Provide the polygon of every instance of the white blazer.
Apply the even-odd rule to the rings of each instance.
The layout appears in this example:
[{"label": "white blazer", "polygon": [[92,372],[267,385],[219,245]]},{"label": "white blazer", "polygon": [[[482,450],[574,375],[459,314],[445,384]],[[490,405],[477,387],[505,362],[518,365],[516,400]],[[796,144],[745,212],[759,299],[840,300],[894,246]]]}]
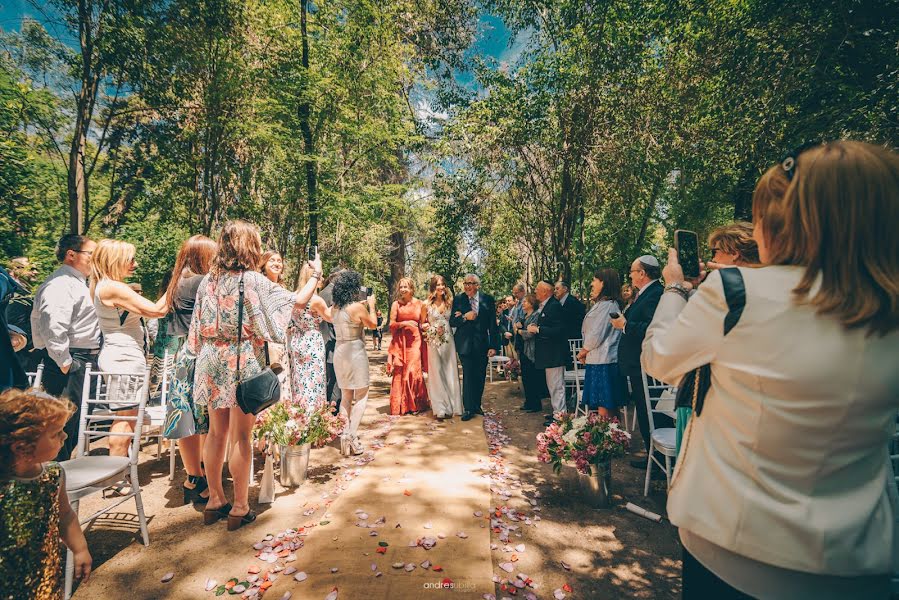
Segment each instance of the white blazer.
[{"label": "white blazer", "polygon": [[848,576],[885,574],[891,572],[895,537],[895,517],[888,490],[894,483],[887,451],[899,407],[899,332],[880,337],[862,330],[846,330],[834,319],[817,315],[811,306],[797,306],[790,297],[805,267],[772,266],[758,269],[741,269],[746,288],[746,305],[740,321],[724,338],[722,322],[727,311],[720,274],[712,273],[687,304],[678,294],[664,293],[643,344],[642,361],[646,373],[673,384],[692,368],[711,362],[712,383],[700,418],[693,417],[692,430],[685,438],[666,505],[671,523],[737,554],[775,566],[812,573]]}]

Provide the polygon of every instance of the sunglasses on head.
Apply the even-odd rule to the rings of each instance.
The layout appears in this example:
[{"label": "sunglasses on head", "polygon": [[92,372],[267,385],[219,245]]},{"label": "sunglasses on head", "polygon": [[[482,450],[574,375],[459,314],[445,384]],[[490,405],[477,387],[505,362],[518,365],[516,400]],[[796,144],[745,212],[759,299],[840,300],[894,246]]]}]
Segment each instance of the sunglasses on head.
[{"label": "sunglasses on head", "polygon": [[811,148],[819,146],[823,144],[823,141],[818,140],[816,141],[806,142],[798,146],[784,155],[780,162],[781,166],[784,171],[788,181],[792,181],[795,174],[795,170],[798,158],[802,153]]}]

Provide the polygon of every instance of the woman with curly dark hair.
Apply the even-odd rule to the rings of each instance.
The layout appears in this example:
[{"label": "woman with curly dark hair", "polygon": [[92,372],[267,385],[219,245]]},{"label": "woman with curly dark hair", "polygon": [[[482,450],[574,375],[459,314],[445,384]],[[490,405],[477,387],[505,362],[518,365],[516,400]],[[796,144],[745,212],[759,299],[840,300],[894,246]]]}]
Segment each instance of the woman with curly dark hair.
[{"label": "woman with curly dark hair", "polygon": [[361,275],[357,271],[347,270],[338,273],[333,282],[333,298],[332,321],[336,336],[336,342],[333,359],[336,378],[342,394],[340,410],[348,419],[348,424],[341,438],[341,454],[362,454],[363,448],[356,433],[364,413],[368,397],[369,383],[369,364],[365,346],[364,329],[377,327],[375,295],[368,294],[365,302],[359,301],[364,292]]}]

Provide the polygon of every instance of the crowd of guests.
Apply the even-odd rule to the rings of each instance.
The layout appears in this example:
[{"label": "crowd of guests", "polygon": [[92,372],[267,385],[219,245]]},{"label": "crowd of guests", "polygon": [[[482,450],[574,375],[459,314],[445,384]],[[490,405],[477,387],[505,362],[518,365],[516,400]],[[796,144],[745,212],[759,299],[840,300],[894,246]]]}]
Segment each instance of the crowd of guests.
[{"label": "crowd of guests", "polygon": [[[431,278],[426,301],[416,299],[413,280],[400,280],[390,315],[391,414],[417,414],[432,407],[438,418],[478,416],[488,361],[506,342],[520,359],[526,411],[538,412],[549,398],[547,422],[568,410],[563,372],[576,361],[584,365],[583,404],[610,417],[630,401],[634,403],[647,453],[651,428],[675,425],[647,408],[642,373],[676,386],[697,369],[712,370],[703,406],[683,407],[676,420],[683,437],[669,493],[667,513],[683,544],[683,596],[687,598],[886,598],[895,564],[897,492],[886,447],[895,430],[899,395],[899,235],[899,156],[881,147],[846,140],[796,150],[761,176],[753,196],[753,221],[717,228],[708,239],[712,260],[700,265],[700,277],[688,280],[673,250],[664,265],[649,253],[634,260],[627,275],[629,287],[615,268],[597,268],[590,285],[589,309],[572,294],[568,281],[538,281],[532,294],[520,283],[499,304],[481,291],[477,275],[466,275],[460,295],[440,276]],[[281,344],[291,370],[291,402],[325,403],[339,387],[340,409],[349,419],[340,447],[347,455],[363,451],[356,432],[367,401],[370,381],[364,331],[381,327],[373,296],[356,271],[343,270],[323,281],[319,256],[303,266],[297,292],[282,286],[283,257],[263,254],[259,232],[251,223],[227,222],[217,242],[197,235],[183,244],[165,295],[153,301],[124,283],[137,266],[133,245],[66,235],[56,253],[61,265],[36,291],[29,322],[33,346],[26,355],[44,363],[46,393],[14,390],[0,395],[0,515],[30,522],[43,543],[37,552],[16,554],[22,571],[49,559],[58,536],[75,552],[77,572],[88,575],[91,557],[66,499],[59,467],[46,461],[68,459],[86,363],[117,372],[146,369],[144,320],[166,316],[166,334],[177,339],[176,364],[194,361],[188,401],[179,407],[196,425],[180,443],[192,499],[206,502],[205,523],[226,519],[231,530],[255,519],[247,499],[252,417],[236,407],[234,372],[237,363],[251,375],[267,365],[267,344]],[[234,480],[233,504],[226,501],[221,479],[226,439],[235,441],[228,467]],[[737,303],[726,288],[734,270],[744,285]],[[12,368],[2,372],[6,385],[22,379]],[[28,584],[43,586],[42,570]],[[111,427],[126,430],[129,422],[115,420]],[[127,451],[111,444],[110,454]]]}]

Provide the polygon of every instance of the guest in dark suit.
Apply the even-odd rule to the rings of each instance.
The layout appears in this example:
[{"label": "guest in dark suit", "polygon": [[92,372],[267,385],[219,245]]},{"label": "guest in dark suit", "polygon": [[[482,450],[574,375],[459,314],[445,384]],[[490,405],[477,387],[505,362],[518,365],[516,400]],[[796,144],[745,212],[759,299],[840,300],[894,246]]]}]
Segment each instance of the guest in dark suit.
[{"label": "guest in dark suit", "polygon": [[[554,414],[567,413],[564,382],[564,371],[567,358],[570,354],[564,320],[564,312],[560,303],[553,295],[553,286],[545,281],[540,281],[536,287],[535,294],[539,304],[537,309],[539,313],[537,323],[528,326],[528,331],[536,335],[534,367],[538,369],[544,369]],[[551,415],[547,420],[547,424],[552,421]]]},{"label": "guest in dark suit", "polygon": [[464,410],[461,420],[468,421],[476,414],[482,415],[481,402],[485,381],[488,358],[495,355],[499,346],[499,338],[495,303],[493,297],[479,292],[480,280],[475,274],[467,274],[464,279],[464,294],[457,295],[453,301],[450,325],[455,329],[454,340],[463,370],[463,402]]},{"label": "guest in dark suit", "polygon": [[[636,291],[636,298],[618,319],[611,320],[612,326],[622,331],[618,352],[619,367],[622,374],[630,380],[630,399],[635,403],[640,430],[645,446],[648,451],[650,431],[642,380],[640,356],[642,351],[642,344],[648,327],[652,320],[664,290],[663,286],[660,282],[661,272],[659,261],[651,255],[644,255],[634,261],[630,270],[630,279]],[[673,422],[665,416],[655,415],[654,424],[656,428],[673,426]],[[639,464],[640,468],[645,468],[645,458]]]},{"label": "guest in dark suit", "polygon": [[[586,311],[585,305],[576,297],[570,293],[570,285],[568,281],[564,280],[559,280],[555,285],[554,292],[554,296],[561,304],[563,311],[563,317],[566,339],[580,339],[582,336],[582,326]],[[571,356],[567,362],[571,364]]]},{"label": "guest in dark suit", "polygon": [[[323,320],[319,328],[325,342],[326,364],[326,401],[335,403],[334,415],[339,411],[342,395],[340,389],[336,386],[337,381],[334,369],[333,359],[336,342],[336,335],[332,324]],[[339,269],[329,275],[322,290],[319,292],[319,296],[323,299],[328,307],[333,306],[333,281],[337,274],[345,269]]]}]

